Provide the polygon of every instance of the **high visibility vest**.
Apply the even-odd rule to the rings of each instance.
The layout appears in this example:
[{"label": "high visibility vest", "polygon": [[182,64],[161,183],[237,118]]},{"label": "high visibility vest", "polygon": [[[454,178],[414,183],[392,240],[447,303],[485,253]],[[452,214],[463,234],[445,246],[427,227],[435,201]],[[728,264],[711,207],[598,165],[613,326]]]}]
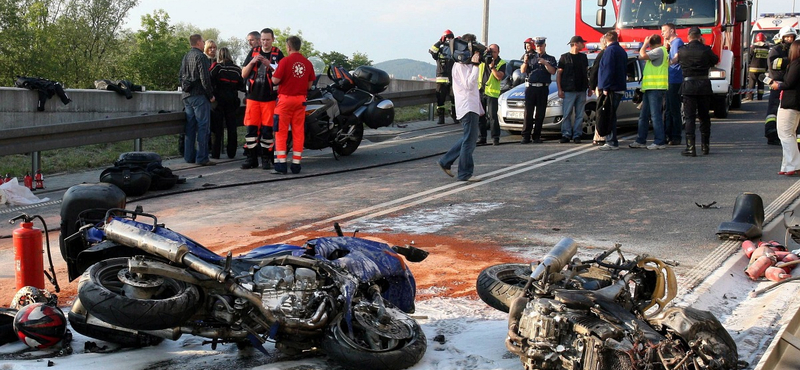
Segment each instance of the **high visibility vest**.
[{"label": "high visibility vest", "polygon": [[641,91],[652,90],[668,90],[668,85],[669,55],[665,47],[661,46],[663,54],[662,63],[657,67],[653,65],[652,61],[648,60],[645,66],[643,75]]},{"label": "high visibility vest", "polygon": [[[495,78],[490,72],[486,83],[484,89],[484,95],[495,98],[499,97],[500,93],[501,81]],[[484,70],[486,66],[486,63],[481,63],[479,67],[479,86],[483,82],[482,79],[484,75]],[[500,70],[506,65],[506,61],[501,59],[495,67],[495,69]]]}]

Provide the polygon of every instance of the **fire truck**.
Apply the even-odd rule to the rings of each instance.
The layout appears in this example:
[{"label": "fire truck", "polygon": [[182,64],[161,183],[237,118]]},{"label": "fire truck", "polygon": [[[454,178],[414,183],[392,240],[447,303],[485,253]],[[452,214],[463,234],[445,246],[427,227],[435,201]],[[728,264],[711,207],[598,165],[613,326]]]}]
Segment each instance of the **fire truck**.
[{"label": "fire truck", "polygon": [[686,42],[689,28],[696,25],[701,29],[703,40],[719,57],[719,63],[711,69],[709,75],[714,93],[712,107],[716,118],[727,118],[729,108],[739,108],[746,83],[747,50],[749,46],[750,18],[750,2],[746,0],[576,0],[576,34],[590,41],[599,40],[606,31],[617,30],[621,45],[635,45],[642,42],[648,35],[659,34],[664,24],[671,23],[675,25],[678,36]]},{"label": "fire truck", "polygon": [[753,22],[750,40],[752,41],[757,33],[762,33],[769,42],[775,43],[774,40],[780,29],[787,26],[797,28],[800,23],[800,13],[763,13]]}]

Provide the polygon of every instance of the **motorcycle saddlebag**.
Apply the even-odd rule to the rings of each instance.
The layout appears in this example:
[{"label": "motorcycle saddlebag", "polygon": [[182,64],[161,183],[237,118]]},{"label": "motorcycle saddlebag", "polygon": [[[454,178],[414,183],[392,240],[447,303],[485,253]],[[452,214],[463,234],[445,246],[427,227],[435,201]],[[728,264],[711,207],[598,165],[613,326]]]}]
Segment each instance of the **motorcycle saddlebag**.
[{"label": "motorcycle saddlebag", "polygon": [[121,153],[119,157],[114,163],[115,166],[135,166],[143,168],[143,169],[147,168],[149,164],[153,163],[162,164],[162,159],[159,154],[152,152],[124,152],[126,153]]},{"label": "motorcycle saddlebag", "polygon": [[363,114],[363,120],[367,126],[373,129],[389,126],[393,122],[395,113],[393,104],[391,100],[376,100],[369,104]]},{"label": "motorcycle saddlebag", "polygon": [[369,92],[375,94],[385,91],[390,83],[391,79],[385,71],[373,67],[365,66],[359,66],[352,74],[355,84],[358,88]]},{"label": "motorcycle saddlebag", "polygon": [[109,183],[117,186],[128,196],[138,196],[146,193],[149,189],[152,181],[152,177],[145,169],[133,166],[114,166],[103,171],[100,176],[100,182]]},{"label": "motorcycle saddlebag", "polygon": [[304,143],[304,147],[307,149],[322,149],[329,146],[329,132],[328,123],[320,121],[314,118],[306,118],[305,122]]}]

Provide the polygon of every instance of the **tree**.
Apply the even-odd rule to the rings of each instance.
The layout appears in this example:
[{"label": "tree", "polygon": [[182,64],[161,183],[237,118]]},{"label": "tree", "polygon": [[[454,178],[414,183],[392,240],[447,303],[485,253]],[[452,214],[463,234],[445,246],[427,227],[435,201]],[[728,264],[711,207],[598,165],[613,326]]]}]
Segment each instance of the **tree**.
[{"label": "tree", "polygon": [[163,90],[172,91],[177,89],[178,81],[178,74],[183,55],[189,50],[188,34],[185,39],[178,36],[174,27],[169,24],[169,15],[162,10],[155,10],[152,15],[142,15],[142,29],[134,34],[132,49],[125,64],[130,79],[153,90]]},{"label": "tree", "polygon": [[350,61],[352,69],[353,68],[354,69],[360,66],[372,66],[373,62],[373,61],[369,59],[366,53],[362,53],[358,51],[354,52],[352,57]]},{"label": "tree", "polygon": [[326,66],[332,66],[330,65],[340,66],[348,70],[352,69],[350,59],[345,55],[341,53],[334,51],[330,51],[332,52],[322,53],[321,58],[325,62]]},{"label": "tree", "polygon": [[302,41],[300,53],[301,52],[305,57],[318,56],[319,52],[314,49],[313,43],[303,38],[303,34],[301,30],[294,34],[291,32],[291,28],[287,27],[287,28],[283,30],[279,29],[272,29],[275,34],[275,41],[273,45],[279,47],[282,51],[286,52],[286,41],[288,37],[294,35],[300,37]]}]

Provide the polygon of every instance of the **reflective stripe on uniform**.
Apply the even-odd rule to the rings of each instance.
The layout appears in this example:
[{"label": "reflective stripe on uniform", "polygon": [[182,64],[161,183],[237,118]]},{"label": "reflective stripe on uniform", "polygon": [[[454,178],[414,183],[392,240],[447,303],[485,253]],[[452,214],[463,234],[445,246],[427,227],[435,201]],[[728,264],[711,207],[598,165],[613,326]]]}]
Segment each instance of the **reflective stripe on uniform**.
[{"label": "reflective stripe on uniform", "polygon": [[449,77],[436,77],[436,83],[450,83],[450,81]]},{"label": "reflective stripe on uniform", "polygon": [[668,57],[668,53],[665,47],[661,46],[662,51],[664,56],[668,58],[662,58],[662,63],[658,66],[653,65],[652,61],[648,60],[645,65],[643,73],[642,86],[641,91],[654,90],[667,90],[668,86],[668,73],[669,68]]},{"label": "reflective stripe on uniform", "polygon": [[434,53],[438,53],[440,49],[435,45],[434,45],[429,49],[430,51],[430,52]]},{"label": "reflective stripe on uniform", "polygon": [[766,68],[751,67],[747,70],[750,72],[757,73],[763,73],[767,71]]},{"label": "reflective stripe on uniform", "polygon": [[286,151],[275,151],[275,163],[286,163],[286,158],[287,154]]},{"label": "reflective stripe on uniform", "polygon": [[768,115],[767,115],[765,120],[765,124],[767,124],[771,122],[776,122],[776,115],[772,114]]},{"label": "reflective stripe on uniform", "polygon": [[256,137],[246,136],[245,139],[245,143],[244,147],[248,149],[252,149],[256,147],[258,142],[257,138]]},{"label": "reflective stripe on uniform", "polygon": [[299,151],[293,151],[292,154],[292,163],[295,164],[299,164],[301,163],[302,155],[302,151],[298,152]]}]

